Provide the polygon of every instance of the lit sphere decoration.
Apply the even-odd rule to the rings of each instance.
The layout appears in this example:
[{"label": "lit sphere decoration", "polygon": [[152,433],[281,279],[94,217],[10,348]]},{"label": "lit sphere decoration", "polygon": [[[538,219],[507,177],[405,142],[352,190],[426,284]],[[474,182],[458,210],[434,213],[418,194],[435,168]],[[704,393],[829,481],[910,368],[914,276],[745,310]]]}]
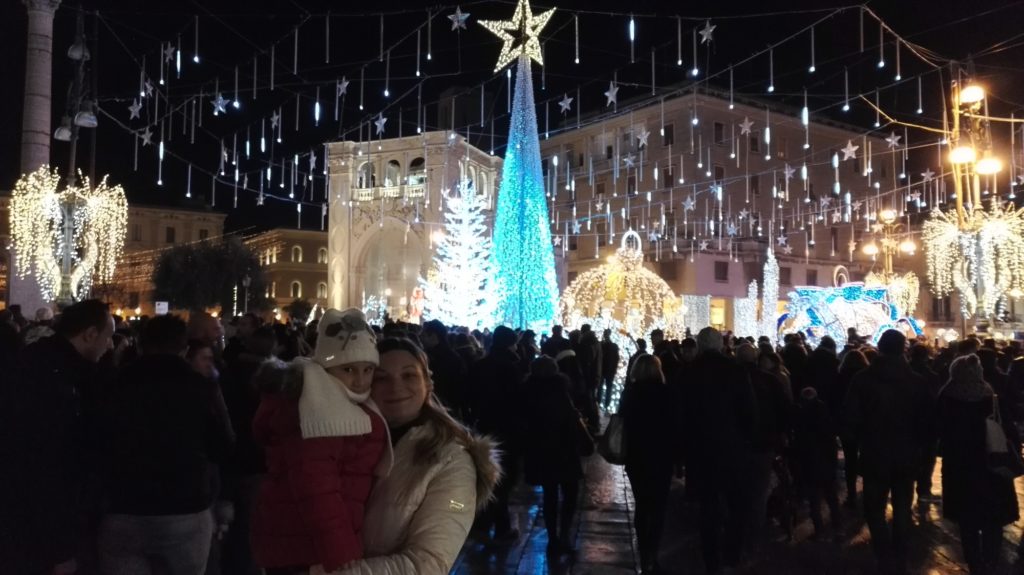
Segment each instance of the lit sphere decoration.
[{"label": "lit sphere decoration", "polygon": [[685,330],[683,319],[684,307],[681,300],[661,277],[643,266],[643,254],[640,236],[634,230],[623,234],[621,246],[607,263],[582,273],[563,293],[559,302],[560,314],[566,325],[575,326],[583,322],[603,317],[613,320],[633,337],[645,337],[653,329],[662,328],[668,338],[681,337]]}]

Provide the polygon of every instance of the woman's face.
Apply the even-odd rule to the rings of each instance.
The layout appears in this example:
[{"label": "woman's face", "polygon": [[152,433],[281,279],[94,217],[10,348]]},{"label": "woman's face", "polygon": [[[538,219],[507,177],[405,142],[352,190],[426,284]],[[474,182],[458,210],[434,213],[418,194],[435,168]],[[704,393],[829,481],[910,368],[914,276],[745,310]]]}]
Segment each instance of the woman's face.
[{"label": "woman's face", "polygon": [[426,376],[418,359],[407,351],[393,350],[380,355],[380,366],[375,370],[372,385],[371,396],[389,425],[393,427],[403,425],[415,419],[419,414],[431,390],[431,385]]}]

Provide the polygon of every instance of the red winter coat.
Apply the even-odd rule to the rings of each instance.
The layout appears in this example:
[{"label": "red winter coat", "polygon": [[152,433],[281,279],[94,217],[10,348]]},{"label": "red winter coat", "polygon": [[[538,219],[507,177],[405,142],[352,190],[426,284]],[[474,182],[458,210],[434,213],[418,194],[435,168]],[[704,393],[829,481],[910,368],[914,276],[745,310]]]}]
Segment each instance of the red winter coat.
[{"label": "red winter coat", "polygon": [[257,563],[264,568],[305,567],[320,564],[328,571],[339,568],[349,562],[364,557],[361,536],[365,507],[374,479],[374,470],[383,455],[388,441],[385,423],[379,415],[364,406],[359,406],[371,416],[372,433],[358,436],[303,438],[300,429],[298,401],[279,394],[264,394],[253,424],[254,438],[265,450],[268,471],[260,490],[252,525],[252,545]]}]

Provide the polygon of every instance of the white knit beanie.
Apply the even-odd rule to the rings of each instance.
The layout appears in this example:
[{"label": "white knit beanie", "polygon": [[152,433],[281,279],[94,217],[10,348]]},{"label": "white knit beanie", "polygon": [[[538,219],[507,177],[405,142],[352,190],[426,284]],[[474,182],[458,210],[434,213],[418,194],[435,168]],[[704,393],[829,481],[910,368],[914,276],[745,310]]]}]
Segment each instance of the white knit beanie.
[{"label": "white knit beanie", "polygon": [[343,311],[332,309],[327,310],[320,320],[316,348],[312,359],[325,368],[360,362],[367,362],[379,365],[379,356],[376,346],[376,335],[368,324],[362,311],[356,308],[350,308]]}]

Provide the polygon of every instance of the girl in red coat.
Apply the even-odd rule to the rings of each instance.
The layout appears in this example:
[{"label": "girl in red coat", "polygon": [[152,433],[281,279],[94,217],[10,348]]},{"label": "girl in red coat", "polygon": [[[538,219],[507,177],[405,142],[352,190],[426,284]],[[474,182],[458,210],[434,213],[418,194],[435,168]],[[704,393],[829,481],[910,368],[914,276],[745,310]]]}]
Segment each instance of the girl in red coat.
[{"label": "girl in red coat", "polygon": [[253,423],[254,439],[265,449],[268,472],[261,487],[253,520],[252,541],[256,561],[271,574],[307,573],[311,569],[331,571],[363,556],[361,533],[365,504],[375,480],[388,474],[392,460],[391,445],[386,424],[369,396],[373,373],[379,362],[375,336],[361,311],[353,308],[344,311],[328,310],[319,323],[317,344],[312,360],[301,358],[289,365],[278,362],[266,364],[257,376],[263,395]]}]

